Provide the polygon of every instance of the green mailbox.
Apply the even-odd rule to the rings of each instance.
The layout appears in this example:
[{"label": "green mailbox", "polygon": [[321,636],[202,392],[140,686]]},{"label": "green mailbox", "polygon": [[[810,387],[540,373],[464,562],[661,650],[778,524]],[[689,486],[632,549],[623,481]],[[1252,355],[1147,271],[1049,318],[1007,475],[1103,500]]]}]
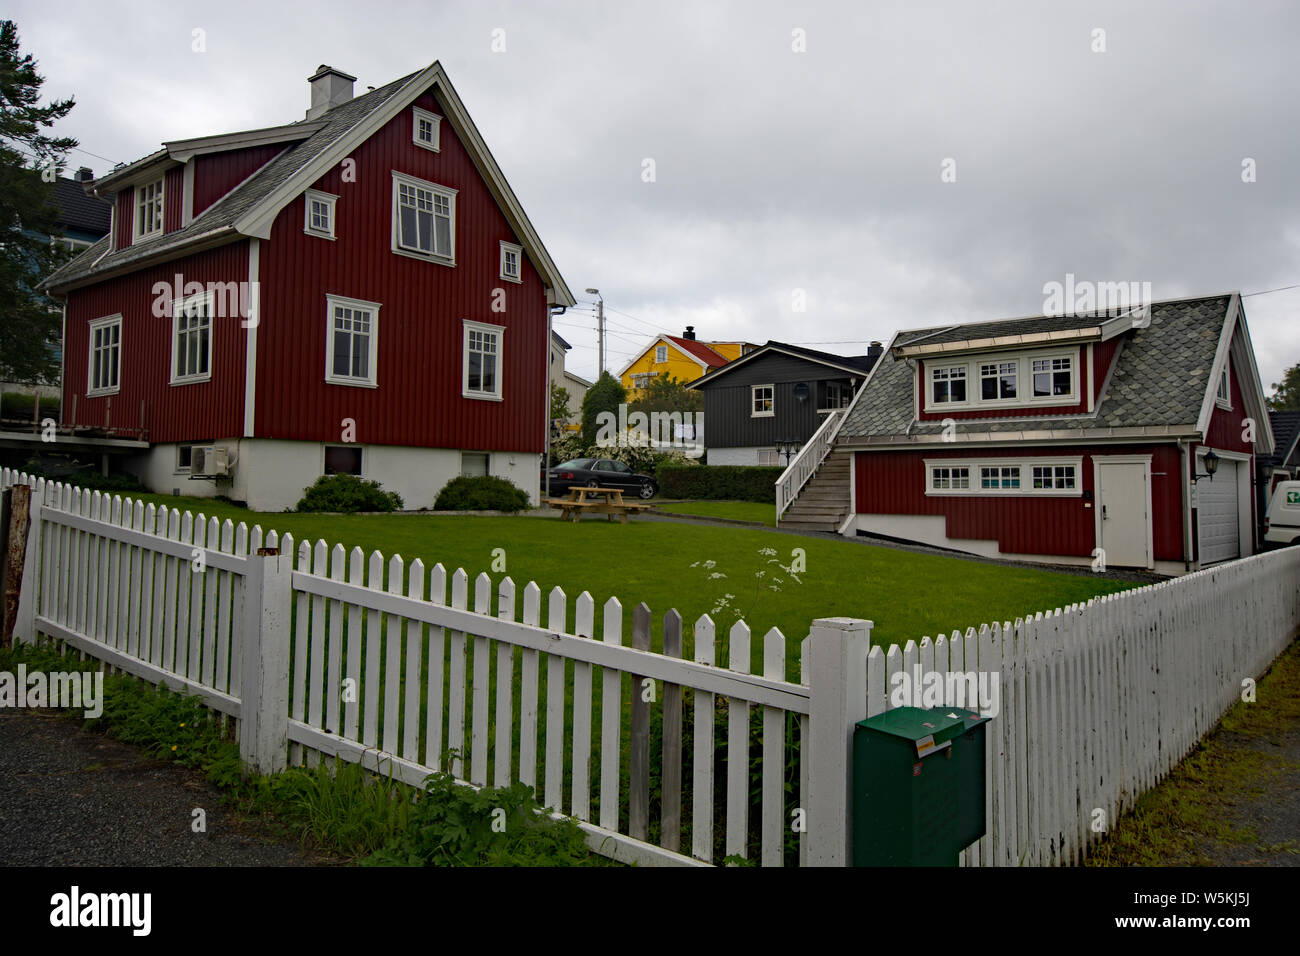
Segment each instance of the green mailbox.
[{"label": "green mailbox", "polygon": [[989,718],[965,709],[900,707],[857,723],[854,738],[853,841],[855,866],[956,866],[959,852],[985,834],[985,725]]}]

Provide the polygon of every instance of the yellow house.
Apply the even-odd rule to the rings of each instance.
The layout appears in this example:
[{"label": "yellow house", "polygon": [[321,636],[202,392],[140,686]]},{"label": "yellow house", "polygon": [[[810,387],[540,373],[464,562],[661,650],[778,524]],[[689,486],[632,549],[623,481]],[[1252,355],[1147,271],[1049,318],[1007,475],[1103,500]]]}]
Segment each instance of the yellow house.
[{"label": "yellow house", "polygon": [[662,335],[652,341],[619,372],[619,378],[628,392],[629,401],[634,400],[653,377],[674,378],[683,383],[692,381],[758,347],[752,343],[740,342],[703,342],[696,339],[693,326],[687,326],[683,337]]}]

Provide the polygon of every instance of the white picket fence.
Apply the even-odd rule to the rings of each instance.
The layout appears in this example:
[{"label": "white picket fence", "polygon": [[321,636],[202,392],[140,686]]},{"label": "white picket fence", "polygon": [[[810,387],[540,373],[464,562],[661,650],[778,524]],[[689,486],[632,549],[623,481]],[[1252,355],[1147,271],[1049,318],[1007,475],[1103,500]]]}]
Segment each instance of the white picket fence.
[{"label": "white picket fence", "polygon": [[[774,628],[756,642],[743,622],[720,634],[706,615],[685,635],[675,610],[663,615],[660,650],[651,651],[651,611],[642,603],[628,613],[616,597],[599,606],[585,591],[572,602],[558,587],[544,597],[538,586],[457,571],[316,543],[37,479],[4,470],[0,485],[32,484],[32,521],[17,632],[26,641],[42,634],[118,669],[195,695],[238,722],[240,748],[251,765],[268,772],[334,755],[416,785],[439,768],[476,787],[526,782],[549,809],[577,820],[594,850],[641,864],[707,864],[733,855],[764,864],[843,865],[851,861],[851,750],[854,722],[889,708],[893,674],[983,671],[999,675],[1001,712],[986,728],[986,836],[961,855],[964,865],[1069,865],[1080,861],[1108,823],[1173,767],[1284,647],[1300,623],[1300,548],[1263,555],[1061,610],[883,649],[870,647],[870,621],[818,619],[801,643],[799,673],[788,674],[786,637]],[[763,664],[750,674],[752,650]]]}]

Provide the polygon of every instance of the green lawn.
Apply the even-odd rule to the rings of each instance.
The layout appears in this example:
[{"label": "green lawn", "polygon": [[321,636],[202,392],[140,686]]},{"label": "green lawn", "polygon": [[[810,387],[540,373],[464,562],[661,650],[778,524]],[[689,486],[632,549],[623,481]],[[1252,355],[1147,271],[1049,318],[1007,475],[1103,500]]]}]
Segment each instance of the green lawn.
[{"label": "green lawn", "polygon": [[[519,587],[536,580],[545,595],[558,584],[572,600],[587,589],[599,605],[613,595],[623,602],[629,641],[633,606],[644,601],[653,613],[657,647],[661,614],[674,606],[683,616],[690,648],[690,626],[701,614],[711,613],[720,630],[735,623],[737,612],[712,611],[725,594],[755,632],[778,626],[787,637],[790,660],[798,661],[798,645],[815,617],[857,616],[875,621],[874,643],[890,644],[1045,610],[1130,587],[1123,583],[1091,576],[1025,569],[833,540],[790,536],[765,530],[658,521],[611,522],[588,519],[576,524],[551,518],[414,515],[329,516],[287,513],[257,513],[208,499],[144,496],[149,500],[294,534],[296,540],[323,538],[331,548],[337,543],[425,561],[427,568],[440,561],[449,573],[462,566],[472,577],[485,570],[496,580],[504,574],[492,571],[495,549],[503,549],[507,573]],[[791,565],[793,548],[804,548],[806,568],[797,582],[759,551],[771,548],[782,564]],[[707,560],[717,562],[711,570],[697,565]],[[772,572],[784,580],[774,586]]]},{"label": "green lawn", "polygon": [[693,501],[658,505],[659,510],[688,515],[731,519],[762,523],[770,527],[775,527],[775,505],[741,501]]}]

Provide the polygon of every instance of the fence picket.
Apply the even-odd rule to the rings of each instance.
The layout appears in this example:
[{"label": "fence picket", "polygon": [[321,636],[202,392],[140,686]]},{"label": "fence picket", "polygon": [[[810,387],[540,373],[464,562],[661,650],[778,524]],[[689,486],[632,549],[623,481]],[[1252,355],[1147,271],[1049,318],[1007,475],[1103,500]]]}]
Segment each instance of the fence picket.
[{"label": "fence picket", "polygon": [[[537,650],[524,647],[521,651],[520,727],[520,749],[519,780],[536,790],[537,779],[538,702],[539,654]],[[540,621],[541,592],[535,582],[530,582],[524,589],[523,614],[523,623],[536,626]],[[604,804],[602,799],[602,815],[604,811]]]},{"label": "fence picket", "polygon": [[[407,619],[404,671],[405,682],[404,687],[401,757],[410,761],[419,762],[419,745],[421,686],[420,680],[423,670],[423,624],[417,620]],[[425,592],[425,569],[422,560],[418,558],[412,561],[408,571],[407,596],[416,601],[423,601]],[[330,607],[332,626],[334,621],[334,608]],[[330,643],[333,650],[334,639],[331,631]]]},{"label": "fence picket", "polygon": [[[682,685],[665,681],[663,686],[662,709],[661,827],[660,846],[674,852],[679,852],[681,835],[682,759],[683,694]],[[665,657],[681,658],[683,651],[681,614],[675,609],[670,609],[663,617],[663,653]]]},{"label": "fence picket", "polygon": [[[397,754],[399,749],[402,642],[402,617],[389,611],[384,616],[385,629],[383,654],[384,664],[383,681],[382,750],[389,754]],[[400,555],[395,554],[388,560],[387,593],[401,595],[405,589],[405,571],[404,562]]]},{"label": "fence picket", "polygon": [[[782,866],[784,862],[784,831],[785,711],[771,706],[763,706],[763,715],[761,825],[761,861],[763,866]],[[764,668],[763,672],[766,677],[784,681],[786,677],[786,644],[784,636],[777,628],[771,628],[763,639]]]},{"label": "fence picket", "polygon": [[[454,752],[451,759],[449,772],[458,779],[463,777],[463,753],[465,744],[466,690],[466,636],[463,631],[449,629],[450,663],[448,730],[448,749]],[[468,608],[468,577],[464,569],[459,568],[452,574],[451,589],[451,607],[462,610]]]},{"label": "fence picket", "polygon": [[[697,688],[693,691],[694,707],[693,740],[692,855],[706,862],[711,862],[713,858],[714,810],[714,708],[715,694]],[[712,666],[715,661],[715,624],[708,615],[702,615],[694,626],[694,662]]]},{"label": "fence picket", "polygon": [[[600,826],[608,830],[617,830],[619,825],[620,803],[621,729],[621,672],[605,666],[602,670],[601,726],[599,813]],[[603,643],[623,646],[623,610],[618,598],[610,597],[603,607],[601,639]]]},{"label": "fence picket", "polygon": [[[573,728],[570,812],[576,819],[585,821],[590,819],[590,780],[592,705],[592,666],[587,662],[575,661],[573,667]],[[574,634],[591,639],[594,635],[594,601],[589,592],[583,590],[575,603]]]},{"label": "fence picket", "polygon": [[[647,699],[645,682],[649,681],[653,693],[653,680],[634,673],[631,677],[631,698],[629,752],[629,834],[637,840],[649,840],[649,703]],[[643,601],[634,609],[631,647],[637,650],[648,651],[650,647],[650,631],[651,611]]]},{"label": "fence picket", "polygon": [[[444,673],[446,654],[446,634],[444,628],[434,625],[429,626],[426,704],[426,725],[425,766],[445,770],[442,757],[444,711],[443,706]],[[446,604],[446,574],[442,563],[436,563],[430,572],[429,601],[436,606]]]},{"label": "fence picket", "polygon": [[[365,611],[358,604],[348,604],[346,625],[347,661],[346,673],[347,691],[343,702],[347,705],[343,712],[345,737],[354,741],[360,739],[360,715],[362,700],[362,658]],[[348,583],[358,587],[364,586],[365,560],[362,550],[355,546],[349,554]]]},{"label": "fence picket", "polygon": [[[473,646],[473,670],[471,728],[471,756],[470,781],[479,786],[485,786],[487,782],[490,649],[488,638],[475,634]],[[486,616],[491,614],[492,583],[487,573],[480,573],[475,580],[474,597],[474,608],[476,613]]]},{"label": "fence picket", "polygon": [[[497,787],[507,786],[512,782],[513,738],[513,719],[514,647],[506,642],[497,643],[496,721],[496,739],[494,751],[494,767],[493,784]],[[513,622],[515,618],[515,587],[511,578],[504,577],[498,587],[498,616],[500,620]]]},{"label": "fence picket", "polygon": [[[749,756],[749,702],[732,698],[728,700],[726,847],[727,855],[748,858],[747,848],[749,815],[748,790]],[[739,621],[729,631],[729,670],[747,674],[751,672],[750,633],[747,625]]]},{"label": "fence picket", "polygon": [[[375,607],[369,607],[365,613],[364,648],[365,662],[360,696],[362,701],[362,743],[369,748],[377,748],[379,743],[379,730],[382,654],[381,612]],[[373,591],[382,591],[385,561],[381,551],[373,551],[368,562],[366,586]]]}]

